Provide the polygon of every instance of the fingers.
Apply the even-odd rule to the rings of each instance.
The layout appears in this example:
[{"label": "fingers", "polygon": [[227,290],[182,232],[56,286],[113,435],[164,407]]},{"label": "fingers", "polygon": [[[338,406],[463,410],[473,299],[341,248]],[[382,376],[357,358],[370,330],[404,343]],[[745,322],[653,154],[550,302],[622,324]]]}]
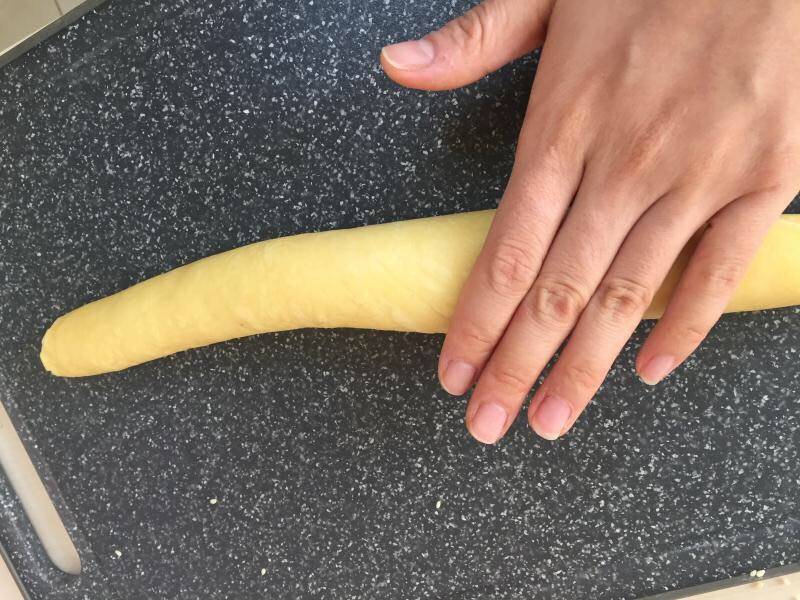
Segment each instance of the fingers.
[{"label": "fingers", "polygon": [[529,423],[536,433],[546,439],[556,439],[569,429],[594,396],[619,353],[641,320],[644,313],[682,248],[694,233],[699,219],[676,207],[677,195],[669,194],[647,211],[633,228],[584,310],[558,360],[534,396],[528,412]]},{"label": "fingers", "polygon": [[720,317],[769,229],[783,206],[770,195],[751,195],[739,199],[727,206],[712,219],[699,241],[661,319],[650,334],[637,357],[637,370],[642,380],[651,385],[658,383],[687,358],[702,341]]},{"label": "fingers", "polygon": [[467,408],[467,427],[478,440],[487,443],[496,442],[506,431],[499,427],[500,419],[484,421],[484,414],[500,415],[502,410],[508,417],[505,422],[506,428],[518,412],[526,396],[542,370],[572,329],[631,228],[646,207],[644,202],[617,202],[613,198],[633,199],[643,194],[638,190],[630,189],[625,192],[587,173],[570,212],[552,244],[540,271],[515,313],[506,331],[485,367]]},{"label": "fingers", "polygon": [[524,124],[518,147],[516,164],[480,255],[460,294],[440,356],[439,374],[443,387],[452,394],[461,395],[469,389],[505,330],[515,310],[535,279],[542,261],[578,187],[582,171],[582,152],[553,133],[534,137],[535,118],[528,118]]},{"label": "fingers", "polygon": [[463,15],[451,21],[442,28],[418,40],[407,41],[385,47],[381,54],[381,63],[388,76],[403,86],[428,90],[442,90],[456,88],[473,82],[513,60],[533,50],[543,43],[547,22],[555,0],[486,0]]}]

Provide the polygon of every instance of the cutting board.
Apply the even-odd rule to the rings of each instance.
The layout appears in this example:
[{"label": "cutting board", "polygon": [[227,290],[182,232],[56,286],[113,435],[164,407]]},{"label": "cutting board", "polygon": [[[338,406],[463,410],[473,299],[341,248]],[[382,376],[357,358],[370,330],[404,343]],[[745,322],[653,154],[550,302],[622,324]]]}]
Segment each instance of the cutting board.
[{"label": "cutting board", "polygon": [[725,317],[693,359],[656,389],[639,383],[632,362],[649,326],[640,327],[592,405],[571,434],[554,443],[537,440],[521,419],[497,448],[478,445],[463,430],[464,401],[441,392],[435,373],[441,337],[357,331],[299,331],[246,339],[181,354],[124,372],[72,382],[47,376],[37,360],[39,338],[56,315],[147,277],[214,252],[275,236],[493,207],[503,192],[537,60],[532,56],[464,90],[432,94],[400,89],[382,75],[377,61],[381,44],[423,34],[469,6],[466,1],[337,0],[301,3],[248,1],[110,3],[0,71],[0,337],[0,395],[30,448],[82,557],[83,574],[76,578],[58,574],[47,563],[8,490],[0,491],[5,516],[0,535],[33,598],[459,598],[634,598],[800,561],[800,369],[800,312],[791,309]]}]

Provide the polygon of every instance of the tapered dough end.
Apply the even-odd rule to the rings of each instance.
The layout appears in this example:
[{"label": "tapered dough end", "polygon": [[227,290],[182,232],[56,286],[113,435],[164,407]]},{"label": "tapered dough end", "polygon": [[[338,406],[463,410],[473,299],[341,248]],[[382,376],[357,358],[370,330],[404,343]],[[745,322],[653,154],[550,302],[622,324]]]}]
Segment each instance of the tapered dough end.
[{"label": "tapered dough end", "polygon": [[59,376],[78,377],[116,371],[188,349],[250,335],[294,329],[343,327],[430,333],[446,331],[459,292],[479,252],[493,217],[493,211],[479,211],[285,237],[259,242],[196,261],[79,308],[58,319],[44,337],[40,356],[46,369]]},{"label": "tapered dough end", "polygon": [[59,376],[63,376],[65,375],[60,367],[56,358],[52,352],[51,342],[56,328],[61,317],[58,318],[44,334],[41,345],[40,358],[41,362],[45,369],[54,375]]},{"label": "tapered dough end", "polygon": [[61,377],[77,377],[100,374],[120,369],[106,368],[102,365],[97,365],[72,343],[75,338],[75,334],[64,334],[64,325],[69,329],[80,329],[74,327],[70,328],[70,321],[74,320],[75,314],[86,310],[87,305],[58,318],[45,333],[42,339],[40,354],[40,360],[45,369],[53,375]]},{"label": "tapered dough end", "polygon": [[[85,368],[77,372],[71,368],[66,359],[71,353],[58,350],[59,337],[59,331],[64,320],[67,315],[63,315],[57,319],[45,333],[42,340],[40,355],[40,359],[42,364],[47,371],[56,376],[63,377],[72,377],[81,376],[87,374]],[[100,371],[92,374],[97,374],[104,371]]]}]

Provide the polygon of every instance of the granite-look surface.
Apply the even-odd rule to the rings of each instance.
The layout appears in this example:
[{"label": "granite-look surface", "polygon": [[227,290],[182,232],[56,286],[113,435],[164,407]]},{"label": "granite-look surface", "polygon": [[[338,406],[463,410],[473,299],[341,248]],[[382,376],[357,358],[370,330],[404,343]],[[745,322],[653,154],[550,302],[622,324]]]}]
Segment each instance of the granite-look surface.
[{"label": "granite-look surface", "polygon": [[82,380],[59,380],[44,374],[37,357],[40,335],[58,314],[151,275],[217,251],[275,236],[495,206],[511,167],[513,147],[536,61],[527,59],[463,91],[433,94],[401,90],[381,74],[376,57],[382,44],[422,33],[469,6],[467,1],[344,0],[295,2],[236,1],[112,2],[0,71],[0,395],[24,424],[81,552],[86,573],[74,580],[49,568],[8,490],[0,492],[4,520],[0,532],[35,599],[345,598],[350,599],[629,598],[800,560],[800,367],[800,311],[792,309],[726,317],[694,358],[660,387],[648,389],[633,375],[633,355],[649,326],[642,326],[591,408],[570,435],[555,444],[537,440],[521,418],[498,448],[483,447],[470,439],[461,424],[465,400],[449,398],[437,385],[434,368],[441,337],[353,331],[302,331],[257,337],[193,351],[117,374]]}]

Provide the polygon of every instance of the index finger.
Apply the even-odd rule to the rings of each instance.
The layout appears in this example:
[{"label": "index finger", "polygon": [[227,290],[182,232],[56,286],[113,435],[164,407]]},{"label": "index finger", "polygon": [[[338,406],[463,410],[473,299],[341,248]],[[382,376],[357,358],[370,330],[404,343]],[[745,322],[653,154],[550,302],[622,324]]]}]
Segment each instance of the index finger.
[{"label": "index finger", "polygon": [[582,159],[562,138],[558,146],[548,144],[544,137],[531,141],[525,125],[520,139],[515,166],[482,250],[460,294],[439,359],[439,376],[443,387],[451,394],[462,395],[471,387],[501,337],[519,304],[530,288],[560,224],[578,187],[582,173]]}]

